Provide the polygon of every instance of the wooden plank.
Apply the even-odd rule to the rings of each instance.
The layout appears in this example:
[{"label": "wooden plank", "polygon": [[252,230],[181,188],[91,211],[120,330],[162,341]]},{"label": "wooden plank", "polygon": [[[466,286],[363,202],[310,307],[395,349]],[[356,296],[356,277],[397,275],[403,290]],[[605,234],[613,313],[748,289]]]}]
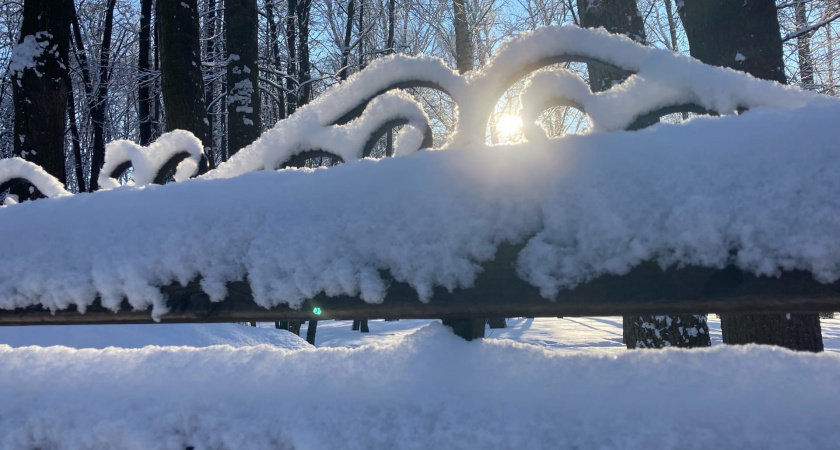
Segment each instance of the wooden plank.
[{"label": "wooden plank", "polygon": [[[477,277],[474,287],[450,292],[438,287],[430,303],[421,303],[413,289],[405,283],[391,282],[384,304],[368,304],[357,298],[344,296],[330,298],[322,294],[305,302],[302,308],[297,310],[282,306],[266,309],[254,304],[248,282],[229,283],[229,296],[224,302],[212,303],[201,290],[197,280],[185,286],[172,285],[161,288],[167,296],[170,311],[160,319],[164,323],[355,319],[399,319],[422,318],[454,319],[500,317],[602,316],[607,315],[757,312],[805,312],[840,311],[840,282],[822,284],[815,281],[809,273],[800,271],[786,272],[779,278],[754,276],[731,267],[720,270],[696,267],[673,268],[663,271],[654,263],[644,263],[622,276],[606,275],[572,289],[560,292],[556,301],[549,301],[540,296],[538,289],[519,279],[512,265],[521,246],[505,245],[500,248],[495,259],[484,266],[484,271]],[[0,325],[73,324],[98,323],[153,323],[149,311],[132,311],[126,302],[118,314],[105,309],[97,301],[82,315],[73,308],[53,314],[40,308],[0,310]],[[315,308],[320,308],[320,314],[314,313]]]}]

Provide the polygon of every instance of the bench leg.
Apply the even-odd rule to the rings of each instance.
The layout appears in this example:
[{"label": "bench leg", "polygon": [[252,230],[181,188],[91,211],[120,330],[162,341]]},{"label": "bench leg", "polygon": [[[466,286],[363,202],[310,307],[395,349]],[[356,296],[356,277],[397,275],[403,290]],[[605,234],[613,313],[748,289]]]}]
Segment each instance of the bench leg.
[{"label": "bench leg", "polygon": [[443,325],[451,328],[456,335],[468,341],[484,337],[485,327],[485,319],[462,319],[442,319]]},{"label": "bench leg", "polygon": [[310,320],[307,331],[306,340],[308,343],[314,346],[315,344],[315,340],[317,328],[318,320]]}]

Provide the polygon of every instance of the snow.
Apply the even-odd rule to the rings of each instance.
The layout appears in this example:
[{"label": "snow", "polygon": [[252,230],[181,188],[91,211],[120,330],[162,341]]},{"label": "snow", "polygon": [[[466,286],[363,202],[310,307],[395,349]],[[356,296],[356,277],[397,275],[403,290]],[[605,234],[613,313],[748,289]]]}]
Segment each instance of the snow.
[{"label": "snow", "polygon": [[43,65],[43,62],[39,63],[38,60],[47,49],[53,36],[48,31],[40,31],[32,35],[24,36],[21,41],[14,48],[9,63],[9,70],[19,78],[22,77],[23,73],[26,69],[33,69],[39,78],[43,75],[37,69],[38,64]]},{"label": "snow", "polygon": [[[438,59],[393,55],[378,59],[362,72],[353,76],[303,108],[288,120],[280,121],[260,139],[240,152],[205,178],[233,177],[254,170],[275,168],[299,153],[320,148],[309,136],[332,136],[338,127],[331,125],[358,105],[397,84],[409,82],[422,86],[435,86],[451,96],[458,107],[458,122],[453,136],[446,142],[435,144],[440,148],[460,148],[484,143],[487,120],[496,102],[510,85],[533,70],[564,60],[580,60],[586,57],[597,59],[635,73],[624,83],[606,93],[593,95],[580,78],[564,70],[552,83],[541,70],[529,76],[543,78],[530,95],[538,100],[555,97],[575,99],[599,123],[594,132],[622,129],[631,123],[636,116],[664,107],[693,103],[721,114],[731,114],[740,108],[774,106],[790,109],[835,102],[830,99],[728,69],[708,66],[690,58],[668,51],[644,47],[625,37],[612,35],[602,30],[581,29],[576,27],[543,27],[531,32],[522,33],[503,44],[483,69],[461,78]],[[362,156],[348,151],[339,155],[348,163]],[[531,125],[541,111],[528,111],[526,121]],[[402,109],[392,108],[389,114],[398,115]],[[554,106],[537,102],[540,107]],[[528,139],[539,138],[535,133]]]},{"label": "snow", "polygon": [[110,177],[113,171],[123,163],[130,162],[133,169],[128,185],[142,186],[152,183],[160,170],[170,159],[182,152],[186,152],[190,155],[176,167],[174,177],[176,181],[183,181],[196,174],[198,170],[199,161],[203,155],[203,145],[192,133],[182,130],[175,130],[163,134],[153,143],[146,147],[141,146],[127,140],[112,141],[106,146],[105,161],[98,180],[100,189],[111,189],[119,187],[118,180]]},{"label": "snow", "polygon": [[[776,276],[783,270],[807,270],[821,283],[840,279],[838,178],[839,101],[639,45],[626,38],[572,27],[547,27],[509,39],[483,70],[460,77],[439,60],[398,56],[383,58],[275,126],[214,171],[191,181],[202,154],[201,143],[186,131],[173,131],[145,148],[123,140],[109,144],[100,185],[117,186],[108,176],[118,165],[130,161],[135,169],[128,187],[1,209],[0,236],[27,236],[5,245],[4,256],[19,263],[0,272],[0,308],[40,305],[55,310],[77,305],[82,311],[99,295],[106,307],[117,309],[124,298],[136,309],[152,308],[153,318],[167,312],[158,286],[201,278],[201,287],[217,302],[226,296],[226,282],[249,279],[257,304],[267,307],[285,303],[295,307],[318,293],[357,295],[370,303],[384,300],[387,283],[382,272],[412,285],[421,301],[428,301],[435,286],[468,288],[501,242],[525,243],[516,265],[520,277],[538,287],[546,298],[604,274],[623,274],[646,259],[664,266],[687,264],[719,268],[731,264],[758,275]],[[485,145],[487,116],[504,89],[533,70],[559,60],[592,57],[636,73],[608,92],[595,94],[572,72],[537,70],[528,77],[523,95],[526,143],[495,147]],[[430,144],[429,119],[412,96],[395,90],[377,95],[395,84],[412,81],[441,87],[458,104],[460,120],[454,135],[436,150],[415,151]],[[591,116],[591,134],[550,139],[533,123],[547,100],[573,103]],[[690,102],[723,114],[722,118],[699,118],[680,125],[661,124],[640,132],[620,132],[641,113]],[[396,158],[378,161],[363,159],[366,147],[382,126],[397,119],[407,123],[396,137]],[[348,164],[326,170],[275,170],[309,149],[330,153]],[[191,156],[177,167],[175,184],[163,187],[146,186],[170,157],[186,150]],[[331,125],[371,97],[361,116],[343,125]],[[74,223],[73,227],[56,226],[55,216]]]},{"label": "snow", "polygon": [[[203,289],[216,301],[225,297],[225,283],[248,276],[257,303],[264,306],[286,303],[295,306],[318,293],[359,295],[369,303],[383,300],[386,285],[380,270],[414,286],[421,300],[428,299],[434,286],[470,286],[484,261],[492,259],[501,242],[527,242],[516,263],[519,274],[550,298],[563,289],[607,273],[623,274],[642,261],[722,267],[730,263],[750,272],[766,276],[793,269],[809,270],[821,282],[832,282],[840,277],[839,211],[840,131],[834,124],[840,115],[840,105],[802,107],[793,114],[780,108],[756,108],[738,116],[694,119],[682,125],[661,124],[640,132],[597,133],[511,146],[475,146],[454,151],[428,151],[377,161],[370,160],[319,170],[264,171],[221,180],[196,179],[164,186],[116,190],[17,205],[0,210],[0,236],[27,236],[4,244],[4,256],[18,262],[0,273],[0,307],[9,308],[37,304],[56,310],[75,304],[83,309],[99,294],[105,306],[117,309],[124,297],[136,308],[154,307],[153,315],[165,312],[164,301],[156,286],[189,281],[200,275]],[[54,216],[73,222],[75,227],[56,226]]]},{"label": "snow", "polygon": [[[616,350],[615,323],[621,318],[581,319],[511,320],[511,329],[487,331],[517,336],[519,340],[493,338],[467,343],[436,323],[372,322],[367,346],[290,349],[264,345],[236,348],[229,346],[84,349],[0,346],[0,449],[45,448],[217,448],[346,448],[398,449],[425,448],[687,448],[834,449],[838,438],[836,406],[839,396],[840,354],[804,354],[771,347],[747,346],[688,350]],[[567,341],[599,343],[584,353],[551,344],[563,333]],[[321,322],[318,334],[342,327],[349,336],[349,322]],[[378,331],[389,328],[402,329],[391,339]]]},{"label": "snow", "polygon": [[[230,160],[201,178],[208,179],[226,178],[268,168],[280,168],[295,155],[311,150],[320,150],[334,154],[346,162],[354,162],[363,158],[363,149],[373,134],[389,121],[400,118],[408,122],[396,136],[397,141],[406,140],[398,148],[397,156],[409,154],[419,149],[423,140],[400,138],[405,134],[421,135],[429,134],[428,118],[423,110],[409,94],[398,92],[390,92],[375,98],[365,110],[360,118],[344,126],[326,127],[317,124],[319,111],[315,108],[303,108],[265,133],[253,144],[236,153]],[[405,144],[409,143],[416,144],[410,147]]]},{"label": "snow", "polygon": [[3,159],[0,165],[0,185],[14,179],[22,179],[27,180],[40,192],[45,196],[51,198],[71,195],[60,182],[50,175],[39,166],[35,164],[18,157]]},{"label": "snow", "polygon": [[[407,119],[413,134],[427,132],[429,119],[409,96],[397,101],[394,93],[379,95],[400,83],[437,88],[450,95],[459,108],[456,130],[448,141],[434,144],[439,148],[461,148],[484,143],[488,118],[496,102],[507,88],[522,77],[536,78],[530,84],[534,89],[524,97],[542,101],[530,101],[531,108],[553,106],[545,103],[546,99],[569,100],[586,111],[598,124],[592,131],[608,131],[625,128],[638,115],[663,107],[692,103],[722,114],[760,106],[776,106],[793,110],[804,106],[832,103],[830,99],[731,70],[703,65],[696,60],[667,51],[645,47],[625,37],[598,30],[551,26],[520,34],[505,42],[484,68],[462,77],[450,69],[440,59],[394,55],[380,59],[304,107],[290,118],[279,122],[260,138],[204,177],[209,179],[234,177],[254,170],[280,168],[296,155],[312,150],[327,151],[350,163],[365,156],[361,150],[371,133],[386,123],[381,117]],[[549,76],[537,69],[562,61],[583,60],[587,58],[602,61],[633,73],[626,82],[605,93],[593,95],[577,76],[561,71]],[[135,149],[132,161],[137,165],[157,168],[165,158],[153,156],[157,152],[167,155],[178,153],[177,144],[159,138],[154,152]],[[250,80],[241,80],[234,89],[228,103],[249,107]],[[333,124],[352,110],[375,97],[365,114],[344,126]],[[110,159],[124,162],[130,146],[126,143],[112,147]],[[404,141],[404,154],[431,144],[423,140],[409,139]],[[526,109],[526,130],[537,131],[534,122],[540,111]],[[541,139],[542,132],[529,132],[528,139]],[[134,185],[148,184],[152,181],[136,177]],[[227,62],[239,61],[239,55],[230,54]],[[116,182],[105,179],[105,184],[114,187]],[[379,109],[377,115],[368,112],[375,107]]]}]

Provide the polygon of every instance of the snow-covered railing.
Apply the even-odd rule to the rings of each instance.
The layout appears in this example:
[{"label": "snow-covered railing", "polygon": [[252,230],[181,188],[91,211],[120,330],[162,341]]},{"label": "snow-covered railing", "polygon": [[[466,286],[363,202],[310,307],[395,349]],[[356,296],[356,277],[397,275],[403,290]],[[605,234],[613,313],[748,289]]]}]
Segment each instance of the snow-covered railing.
[{"label": "snow-covered railing", "polygon": [[[541,112],[553,106],[572,106],[584,112],[590,119],[592,133],[639,129],[668,114],[683,112],[717,115],[731,114],[759,106],[774,106],[791,109],[827,101],[823,97],[726,69],[708,66],[684,56],[639,45],[630,40],[601,31],[566,27],[546,27],[516,36],[501,46],[494,58],[481,70],[461,77],[438,59],[397,55],[382,58],[267,131],[257,140],[203,178],[227,178],[258,170],[301,166],[309,157],[328,156],[340,162],[353,162],[369,156],[373,147],[385,132],[399,125],[406,125],[397,136],[393,156],[409,155],[419,149],[435,147],[428,118],[416,100],[398,89],[430,87],[450,96],[458,110],[455,131],[447,142],[437,143],[438,148],[458,148],[485,143],[487,125],[495,104],[512,84],[524,78],[526,83],[521,95],[523,130],[529,142],[546,138],[536,119]],[[165,134],[147,148],[125,141],[109,143],[99,185],[108,189],[118,186],[117,179],[133,168],[130,185],[162,184],[171,172],[175,182],[197,175],[204,159],[201,143],[187,132],[178,130]],[[586,83],[574,72],[549,66],[569,62],[583,62],[628,75],[626,80],[604,92],[593,94]],[[18,181],[31,181],[24,177],[18,177]],[[9,182],[0,175],[0,183]]]},{"label": "snow-covered railing", "polygon": [[[166,321],[212,321],[297,318],[326,318],[421,317],[482,317],[667,312],[832,310],[840,308],[839,196],[840,134],[833,125],[840,116],[839,101],[636,44],[601,31],[548,26],[510,39],[484,69],[461,77],[436,59],[395,56],[380,59],[275,126],[223,164],[191,181],[203,157],[200,143],[186,132],[167,133],[146,149],[124,141],[109,145],[101,185],[111,188],[130,165],[133,186],[162,182],[170,171],[178,183],[154,191],[119,187],[112,192],[42,201],[0,209],[0,235],[30,237],[11,241],[3,254],[14,263],[0,273],[0,307],[0,323],[144,321],[155,319]],[[524,79],[520,110],[527,142],[503,147],[486,145],[487,125],[494,106],[511,84]],[[446,142],[433,142],[428,118],[414,98],[395,88],[435,88],[453,98],[458,114],[455,131]],[[586,113],[592,125],[587,135],[549,139],[535,121],[542,111],[554,105],[570,105]],[[596,94],[574,72],[547,67],[569,60],[597,64],[628,74],[626,81]],[[397,135],[392,161],[364,161],[379,138],[396,125],[405,125]],[[647,125],[660,115],[688,111],[721,116],[656,127],[641,133],[624,133]],[[306,159],[323,155],[345,163],[343,168],[276,174],[273,169],[302,166]],[[42,172],[11,170],[9,161],[0,161],[0,177],[56,187]],[[39,225],[55,215],[85,220],[71,229]],[[44,241],[61,256],[45,258]],[[214,199],[212,206],[195,201],[203,195]],[[47,196],[64,195],[55,188]]]}]

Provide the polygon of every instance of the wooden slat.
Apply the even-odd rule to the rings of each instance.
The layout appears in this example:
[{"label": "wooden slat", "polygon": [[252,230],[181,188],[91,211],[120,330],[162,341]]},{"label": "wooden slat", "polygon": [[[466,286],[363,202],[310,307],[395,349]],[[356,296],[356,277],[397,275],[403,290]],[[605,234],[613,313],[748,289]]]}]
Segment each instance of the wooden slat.
[{"label": "wooden slat", "polygon": [[[167,296],[171,311],[162,317],[162,322],[217,322],[352,319],[395,319],[428,318],[455,319],[497,317],[603,316],[608,315],[749,312],[803,312],[840,311],[840,283],[820,284],[807,272],[796,271],[784,273],[780,278],[752,276],[732,267],[721,270],[696,267],[662,270],[654,263],[644,263],[623,276],[606,275],[570,290],[562,291],[555,302],[542,298],[538,290],[517,277],[513,265],[520,246],[505,245],[500,248],[495,260],[485,265],[472,288],[450,292],[438,287],[430,303],[421,303],[413,289],[405,283],[391,282],[384,304],[369,304],[352,297],[327,297],[323,294],[306,301],[302,309],[297,310],[282,306],[266,310],[253,302],[250,287],[246,282],[230,282],[228,299],[212,304],[195,281],[186,286],[172,285],[161,288]],[[153,323],[149,311],[131,311],[127,302],[119,313],[103,309],[97,300],[83,315],[73,309],[51,313],[40,308],[0,310],[0,325],[119,323]],[[313,308],[321,308],[320,316],[313,313]]]}]

